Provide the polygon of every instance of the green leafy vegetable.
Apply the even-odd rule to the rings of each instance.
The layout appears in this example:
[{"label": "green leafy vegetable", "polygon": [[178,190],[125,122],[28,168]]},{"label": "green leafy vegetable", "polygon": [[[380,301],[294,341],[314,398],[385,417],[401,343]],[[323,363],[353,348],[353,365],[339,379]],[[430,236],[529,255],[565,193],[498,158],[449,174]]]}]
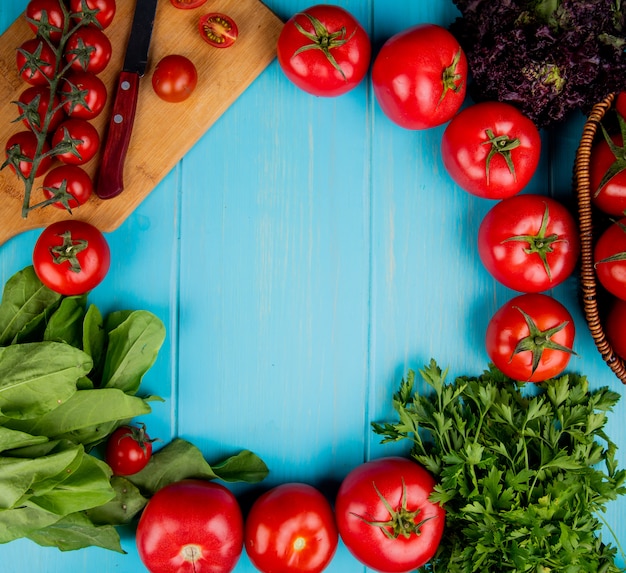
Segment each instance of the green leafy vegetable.
[{"label": "green leafy vegetable", "polygon": [[590,391],[586,377],[573,374],[528,387],[507,378],[493,367],[478,377],[461,377],[450,383],[435,361],[419,372],[431,391],[422,393],[417,390],[414,372],[410,371],[392,400],[399,417],[397,422],[375,423],[372,428],[387,442],[410,439],[412,457],[431,471],[440,480],[431,498],[446,508],[446,531],[436,555],[421,571],[432,573],[511,572],[614,573],[621,570],[615,565],[616,548],[601,539],[602,515],[607,503],[626,493],[626,471],[617,468],[615,445],[604,432],[608,412],[618,403],[619,395],[606,388]]}]

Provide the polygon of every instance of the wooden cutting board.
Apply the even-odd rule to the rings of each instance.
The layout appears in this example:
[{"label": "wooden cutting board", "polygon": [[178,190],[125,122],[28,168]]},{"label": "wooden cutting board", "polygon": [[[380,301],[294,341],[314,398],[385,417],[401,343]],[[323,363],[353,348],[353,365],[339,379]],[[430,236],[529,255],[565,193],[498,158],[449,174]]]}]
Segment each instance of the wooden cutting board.
[{"label": "wooden cutting board", "polygon": [[[23,231],[44,227],[54,221],[72,217],[90,222],[106,233],[117,228],[237,98],[272,61],[276,54],[276,42],[283,25],[282,21],[258,0],[210,0],[200,8],[189,10],[175,9],[168,0],[159,0],[150,51],[148,69],[141,81],[134,128],[127,156],[124,175],[125,191],[113,199],[101,200],[95,196],[70,214],[65,210],[52,207],[31,211],[25,219],[21,214],[24,191],[24,185],[8,167],[0,171],[0,245]],[[19,108],[13,103],[28,86],[19,76],[15,60],[16,48],[34,35],[22,15],[0,37],[0,74],[4,80],[0,86],[0,140],[4,146],[10,135],[25,128],[21,122],[14,123]],[[188,100],[180,103],[165,103],[154,94],[151,84],[152,71],[161,57],[174,53],[186,56],[196,64],[199,78],[197,88]],[[110,94],[105,110],[92,122],[102,136],[109,120],[112,96],[123,61],[135,5],[131,0],[117,1],[117,10],[113,23],[105,30],[113,46],[112,60],[100,76],[107,86]],[[203,41],[198,32],[198,20],[202,14],[215,11],[227,14],[235,20],[239,29],[239,39],[228,49],[216,49]],[[43,176],[35,181],[31,204],[43,199],[41,189]],[[99,161],[99,154],[83,166],[94,177]]]}]

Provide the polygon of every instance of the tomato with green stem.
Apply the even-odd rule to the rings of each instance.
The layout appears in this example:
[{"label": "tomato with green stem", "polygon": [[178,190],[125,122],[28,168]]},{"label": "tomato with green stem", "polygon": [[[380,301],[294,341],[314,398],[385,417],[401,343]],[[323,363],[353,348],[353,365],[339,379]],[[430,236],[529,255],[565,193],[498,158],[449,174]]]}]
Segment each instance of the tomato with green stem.
[{"label": "tomato with green stem", "polygon": [[93,26],[83,26],[71,35],[66,42],[64,54],[65,59],[72,69],[76,71],[85,71],[97,74],[101,73],[109,64],[112,54],[112,46],[110,40],[105,32]]},{"label": "tomato with green stem", "polygon": [[91,177],[81,167],[74,165],[61,165],[52,169],[45,174],[43,181],[43,193],[48,201],[55,200],[51,204],[57,208],[65,209],[71,212],[70,210],[86,203],[93,193],[93,183]]},{"label": "tomato with green stem", "polygon": [[16,104],[19,108],[20,118],[26,127],[34,131],[41,131],[44,126],[49,109],[52,107],[47,128],[48,131],[54,130],[61,122],[65,117],[59,97],[56,94],[51,97],[50,87],[41,85],[27,87],[20,95]]},{"label": "tomato with green stem", "polygon": [[316,96],[331,97],[342,95],[355,88],[363,79],[368,71],[371,57],[371,44],[368,34],[356,18],[348,11],[338,6],[330,5],[316,5],[295,14],[284,25],[277,42],[277,55],[279,64],[286,77],[298,87],[308,93]]},{"label": "tomato with green stem", "polygon": [[603,287],[615,297],[626,300],[626,216],[609,225],[600,235],[594,247],[594,266],[598,280]]},{"label": "tomato with green stem", "polygon": [[107,28],[113,21],[116,11],[116,0],[70,0],[70,9],[75,14],[84,14],[86,10],[89,11],[94,11],[94,17],[102,29]]},{"label": "tomato with green stem", "polygon": [[107,441],[105,456],[105,460],[116,476],[126,476],[135,474],[142,470],[148,463],[152,455],[153,445],[153,441],[145,431],[145,423],[138,426],[128,425],[121,426],[114,431],[109,437]]},{"label": "tomato with green stem", "polygon": [[86,163],[92,159],[98,151],[100,146],[100,137],[98,132],[94,125],[87,120],[79,118],[69,118],[61,123],[54,132],[51,142],[56,157],[65,164],[81,165]]},{"label": "tomato with green stem", "polygon": [[56,71],[56,57],[51,47],[43,40],[39,38],[31,38],[22,43],[16,52],[16,65],[21,78],[27,83],[31,85],[48,85],[54,79]]},{"label": "tomato with green stem", "polygon": [[93,73],[81,71],[73,71],[62,77],[59,93],[62,99],[63,109],[68,116],[90,120],[95,118],[101,113],[105,106],[108,98],[108,94],[106,86],[100,77]]},{"label": "tomato with green stem", "polygon": [[512,379],[525,382],[541,382],[559,375],[565,370],[574,351],[575,325],[572,316],[564,305],[550,296],[539,293],[526,293],[513,298],[500,307],[489,321],[486,332],[485,341],[486,349],[490,359],[499,370]]},{"label": "tomato with green stem", "polygon": [[39,152],[39,143],[37,135],[32,131],[21,131],[10,136],[6,143],[5,148],[6,160],[2,167],[8,165],[14,173],[18,173],[25,179],[30,178],[36,162],[35,173],[34,177],[39,177],[48,170],[52,162],[51,157],[47,154],[50,150],[48,143],[44,141]]},{"label": "tomato with green stem", "polygon": [[48,38],[54,43],[58,43],[62,36],[65,23],[65,14],[60,4],[59,0],[30,0],[27,6],[24,14],[29,26],[35,33]]},{"label": "tomato with green stem", "polygon": [[239,34],[238,27],[234,19],[227,15],[221,13],[213,12],[200,17],[198,24],[198,30],[202,39],[210,45],[217,48],[227,48],[233,45],[237,39]]}]

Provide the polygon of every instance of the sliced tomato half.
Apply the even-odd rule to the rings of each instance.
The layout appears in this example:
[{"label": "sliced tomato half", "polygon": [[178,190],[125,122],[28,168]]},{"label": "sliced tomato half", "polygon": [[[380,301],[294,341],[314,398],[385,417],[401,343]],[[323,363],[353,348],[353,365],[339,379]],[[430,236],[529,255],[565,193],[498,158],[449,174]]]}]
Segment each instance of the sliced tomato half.
[{"label": "sliced tomato half", "polygon": [[215,12],[203,15],[200,19],[198,28],[201,36],[206,42],[215,47],[220,48],[226,48],[232,45],[236,40],[239,33],[238,28],[234,20],[230,17],[224,14]]}]

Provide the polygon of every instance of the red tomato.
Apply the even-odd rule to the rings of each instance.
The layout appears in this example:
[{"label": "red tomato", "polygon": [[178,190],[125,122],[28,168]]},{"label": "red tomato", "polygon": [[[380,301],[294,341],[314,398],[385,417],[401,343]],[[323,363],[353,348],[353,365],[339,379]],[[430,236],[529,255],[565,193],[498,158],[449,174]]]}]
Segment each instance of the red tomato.
[{"label": "red tomato", "polygon": [[100,138],[97,129],[88,121],[84,119],[74,118],[70,118],[61,123],[55,131],[52,137],[52,147],[57,149],[56,157],[63,162],[67,164],[81,165],[87,162],[95,156],[100,146]]},{"label": "red tomato", "polygon": [[145,430],[145,423],[139,427],[133,426],[122,426],[118,428],[109,436],[106,448],[105,459],[115,475],[122,476],[126,476],[136,474],[146,466],[152,455],[152,442]]},{"label": "red tomato", "polygon": [[372,83],[375,96],[383,112],[395,123],[406,129],[422,129],[429,128],[448,122],[457,112],[465,98],[468,72],[466,56],[456,38],[445,28],[432,24],[420,24],[398,33],[386,41],[375,58],[372,70]]},{"label": "red tomato", "polygon": [[244,540],[247,554],[254,566],[263,573],[271,573],[277,571],[284,573],[320,573],[327,567],[335,553],[338,542],[338,534],[333,512],[331,506],[322,493],[310,485],[299,483],[287,483],[278,486],[265,493],[255,501],[246,519]]},{"label": "red tomato", "polygon": [[112,48],[111,43],[107,35],[101,30],[95,27],[90,26],[86,26],[79,29],[70,36],[65,46],[65,58],[73,70],[78,71],[86,71],[98,74],[106,68],[110,60],[112,53]]},{"label": "red tomato", "polygon": [[171,4],[176,8],[183,9],[193,9],[198,7],[204,4],[208,0],[170,0]]},{"label": "red tomato", "polygon": [[486,215],[480,225],[478,235],[478,247],[481,260],[491,275],[507,287],[520,292],[539,292],[547,290],[561,283],[572,274],[577,263],[580,247],[578,228],[573,216],[561,203],[548,197],[532,194],[522,194],[499,201]]},{"label": "red tomato", "polygon": [[26,8],[25,14],[28,24],[33,31],[44,37],[48,36],[52,42],[58,42],[61,38],[64,26],[65,16],[62,8],[58,0],[30,0]]},{"label": "red tomato", "polygon": [[67,296],[84,294],[96,287],[105,277],[110,266],[110,250],[106,239],[98,229],[89,223],[76,220],[54,222],[43,230],[35,245],[33,255],[33,264],[35,272],[43,284],[54,291]]},{"label": "red tomato", "polygon": [[85,2],[88,9],[93,10],[97,10],[95,17],[103,29],[107,28],[113,20],[116,12],[116,4],[115,0],[70,0],[70,8],[73,13],[83,12],[83,2]]},{"label": "red tomato", "polygon": [[335,513],[340,536],[351,553],[364,565],[382,573],[403,573],[414,570],[428,562],[435,554],[444,531],[445,511],[440,505],[430,502],[429,498],[435,485],[435,479],[426,469],[409,459],[398,457],[387,457],[361,464],[351,471],[342,482],[336,498]]},{"label": "red tomato", "polygon": [[31,86],[22,92],[18,99],[18,105],[23,123],[30,129],[36,131],[40,131],[46,120],[46,116],[52,103],[52,111],[50,114],[49,123],[47,127],[48,130],[53,130],[58,126],[65,116],[60,106],[60,99],[55,95],[51,100],[49,87],[45,86]]},{"label": "red tomato", "polygon": [[186,100],[194,90],[197,84],[198,79],[196,67],[189,59],[184,56],[174,54],[166,56],[159,61],[152,75],[152,85],[155,92],[160,98],[167,102],[176,103]]},{"label": "red tomato", "polygon": [[512,105],[493,101],[471,105],[458,113],[450,122],[443,134],[441,147],[444,166],[454,181],[463,189],[476,196],[491,199],[503,199],[517,194],[528,184],[535,172],[539,162],[541,151],[540,133],[535,124]]},{"label": "red tomato", "polygon": [[[5,152],[10,168],[15,172],[19,171],[24,178],[29,178],[33,168],[35,156],[37,153],[37,136],[31,131],[24,131],[13,134],[8,140],[5,147]],[[51,158],[43,154],[47,153],[50,149],[48,144],[44,142],[39,157],[35,177],[41,176],[49,167],[51,163]]]},{"label": "red tomato", "polygon": [[61,84],[60,93],[63,99],[63,107],[66,113],[71,117],[81,118],[89,120],[98,116],[102,111],[106,104],[108,95],[106,86],[102,80],[96,75],[90,72],[78,71],[74,71],[67,74],[63,79]]},{"label": "red tomato", "polygon": [[16,62],[18,71],[22,79],[26,82],[32,85],[48,85],[49,81],[55,77],[56,57],[52,49],[45,41],[38,38],[32,38],[22,43],[16,53]]},{"label": "red tomato", "polygon": [[184,480],[166,486],[157,491],[144,508],[136,530],[136,543],[140,559],[151,573],[229,573],[234,569],[243,549],[243,517],[237,501],[233,494],[221,484],[198,480]]},{"label": "red tomato", "polygon": [[209,13],[201,17],[198,24],[198,29],[200,34],[204,41],[217,48],[226,48],[231,46],[236,40],[238,36],[238,28],[235,21],[230,17],[224,14],[218,13]]},{"label": "red tomato", "polygon": [[604,325],[607,340],[611,345],[615,353],[624,360],[626,360],[626,301],[619,299],[615,299],[609,309]]},{"label": "red tomato", "polygon": [[316,5],[295,14],[286,22],[279,36],[277,44],[277,56],[281,68],[289,80],[302,90],[316,96],[332,97],[341,95],[355,88],[364,78],[368,70],[371,57],[371,44],[368,34],[354,16],[343,8],[333,5]]},{"label": "red tomato", "polygon": [[599,282],[606,290],[618,298],[626,300],[626,217],[613,223],[602,232],[594,248],[594,265]]},{"label": "red tomato", "polygon": [[44,196],[48,199],[57,199],[52,205],[59,208],[70,210],[86,203],[93,193],[93,183],[91,177],[81,168],[75,165],[61,165],[50,170],[45,176],[43,182],[43,190]]},{"label": "red tomato", "polygon": [[[622,170],[615,173],[610,170],[615,166],[623,169],[624,165],[618,161],[606,139],[602,139],[592,147],[589,168],[590,188],[592,192],[591,198],[594,205],[599,209],[608,214],[619,217],[623,216],[626,211],[626,170]],[[621,135],[612,135],[611,140],[613,146],[623,147],[623,140]]]},{"label": "red tomato", "polygon": [[486,347],[488,355],[495,366],[507,376],[518,381],[540,382],[559,375],[566,367],[573,353],[572,348],[575,336],[575,326],[571,314],[562,304],[553,298],[544,294],[531,293],[517,296],[506,303],[496,312],[489,322],[486,334]]}]

